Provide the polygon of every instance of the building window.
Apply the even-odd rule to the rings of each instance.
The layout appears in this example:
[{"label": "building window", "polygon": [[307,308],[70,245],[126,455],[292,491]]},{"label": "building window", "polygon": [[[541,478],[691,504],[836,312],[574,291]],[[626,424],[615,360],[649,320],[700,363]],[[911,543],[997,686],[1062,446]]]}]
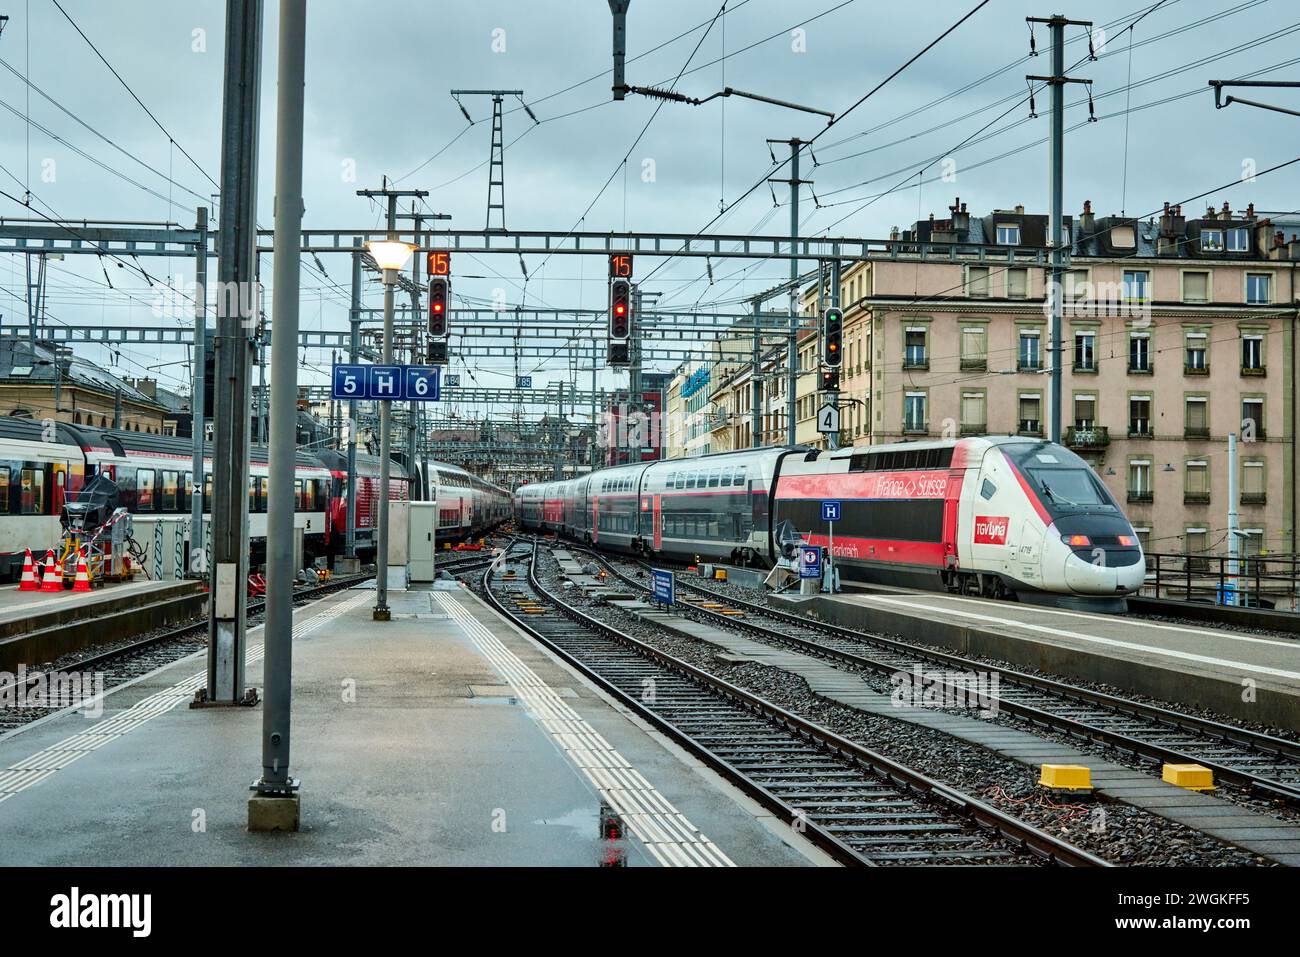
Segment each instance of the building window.
[{"label": "building window", "polygon": [[965,434],[984,434],[987,430],[985,392],[963,392],[961,406],[961,431]]},{"label": "building window", "polygon": [[1261,461],[1246,461],[1242,463],[1241,478],[1240,505],[1260,505],[1266,503],[1265,463]]},{"label": "building window", "polygon": [[1137,536],[1141,548],[1144,553],[1149,553],[1150,549],[1150,533],[1151,531],[1149,527],[1134,527],[1134,531]]},{"label": "building window", "polygon": [[1227,240],[1227,250],[1231,252],[1245,252],[1250,250],[1250,232],[1249,228],[1243,227],[1235,227],[1227,230],[1226,238]]},{"label": "building window", "polygon": [[1092,430],[1096,424],[1096,410],[1097,400],[1095,394],[1079,394],[1074,397],[1074,425],[1077,430]]},{"label": "building window", "polygon": [[999,224],[996,228],[997,245],[1010,245],[1015,246],[1020,245],[1020,226],[1013,224]]},{"label": "building window", "polygon": [[1264,399],[1256,397],[1242,399],[1242,413],[1241,434],[1243,441],[1255,441],[1264,439],[1266,435],[1264,425]]},{"label": "building window", "polygon": [[1187,397],[1185,403],[1185,438],[1208,438],[1210,433],[1208,419],[1208,400],[1204,397]]},{"label": "building window", "polygon": [[1242,373],[1248,375],[1253,374],[1257,375],[1264,373],[1263,352],[1263,334],[1246,333],[1242,337],[1242,360],[1241,365]]},{"label": "building window", "polygon": [[1041,355],[1041,333],[1037,330],[1021,330],[1019,334],[1018,361],[1018,369],[1025,371],[1035,371],[1042,368]]},{"label": "building window", "polygon": [[1110,234],[1111,245],[1116,248],[1131,249],[1135,247],[1135,231],[1132,226],[1124,225],[1111,227]]},{"label": "building window", "polygon": [[1152,433],[1151,406],[1152,399],[1148,394],[1139,396],[1131,396],[1129,400],[1129,437],[1150,437]]},{"label": "building window", "polygon": [[1064,299],[1068,301],[1085,300],[1091,298],[1092,292],[1088,271],[1084,269],[1067,270],[1064,276]]},{"label": "building window", "polygon": [[970,266],[967,270],[967,295],[971,297],[986,298],[990,293],[990,285],[989,281],[990,273],[989,267],[979,266]]},{"label": "building window", "polygon": [[1074,369],[1078,371],[1096,371],[1096,332],[1090,331],[1076,331],[1075,336]]},{"label": "building window", "polygon": [[1185,372],[1189,374],[1208,374],[1207,337],[1205,332],[1188,332],[1185,339]]},{"label": "building window", "polygon": [[905,345],[904,368],[912,368],[923,369],[928,368],[927,339],[927,333],[926,329],[908,328],[905,333]]},{"label": "building window", "polygon": [[1190,568],[1195,571],[1207,571],[1209,563],[1204,556],[1207,551],[1207,530],[1203,528],[1187,528],[1185,534],[1185,551]]},{"label": "building window", "polygon": [[1022,434],[1036,435],[1041,434],[1042,429],[1041,416],[1041,394],[1034,393],[1019,395],[1018,422],[1018,432]]},{"label": "building window", "polygon": [[1215,251],[1222,251],[1224,248],[1224,234],[1222,229],[1202,229],[1200,233],[1200,246],[1201,250],[1206,252]]},{"label": "building window", "polygon": [[1130,503],[1149,503],[1153,501],[1153,492],[1151,468],[1150,460],[1139,460],[1130,460],[1128,478],[1127,498]]},{"label": "building window", "polygon": [[1028,270],[1023,268],[1011,268],[1006,271],[1007,298],[1026,298],[1028,294]]},{"label": "building window", "polygon": [[1132,373],[1150,373],[1152,369],[1151,360],[1150,337],[1149,333],[1132,333],[1129,340],[1129,352],[1128,371]]},{"label": "building window", "polygon": [[1209,477],[1208,466],[1206,461],[1187,461],[1185,468],[1185,489],[1184,500],[1185,504],[1207,504],[1210,500]]},{"label": "building window", "polygon": [[1123,287],[1125,300],[1132,301],[1144,302],[1149,300],[1149,288],[1150,272],[1143,270],[1124,270],[1123,275]]},{"label": "building window", "polygon": [[904,416],[903,431],[907,433],[924,433],[928,431],[927,420],[927,395],[922,392],[910,392],[905,395],[904,402]]},{"label": "building window", "polygon": [[1246,303],[1251,304],[1267,304],[1271,302],[1271,274],[1257,273],[1259,274],[1246,274]]},{"label": "building window", "polygon": [[986,330],[983,326],[963,327],[961,343],[961,369],[981,371],[987,369]]},{"label": "building window", "polygon": [[1209,287],[1210,273],[1205,271],[1189,271],[1182,274],[1183,289],[1183,301],[1190,303],[1204,303],[1209,301]]}]

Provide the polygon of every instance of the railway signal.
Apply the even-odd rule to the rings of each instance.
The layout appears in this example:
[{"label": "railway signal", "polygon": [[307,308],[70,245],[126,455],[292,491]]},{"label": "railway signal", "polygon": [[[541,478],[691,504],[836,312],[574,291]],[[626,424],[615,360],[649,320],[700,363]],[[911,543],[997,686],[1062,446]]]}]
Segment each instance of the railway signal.
[{"label": "railway signal", "polygon": [[431,337],[442,338],[447,335],[447,325],[450,296],[450,282],[447,276],[434,276],[429,279],[427,291],[428,303],[428,333]]},{"label": "railway signal", "polygon": [[822,317],[822,339],[823,364],[830,369],[839,369],[842,365],[842,342],[843,314],[841,309],[837,307],[832,307],[825,310]]},{"label": "railway signal", "polygon": [[825,369],[820,372],[821,380],[820,390],[824,392],[839,391],[839,372],[831,369]]},{"label": "railway signal", "polygon": [[632,285],[628,278],[612,278],[610,282],[608,328],[608,364],[613,365],[628,365],[630,357],[629,348],[633,317]]},{"label": "railway signal", "polygon": [[444,365],[448,363],[448,342],[444,339],[435,339],[428,342],[427,357],[427,362],[432,365]]}]

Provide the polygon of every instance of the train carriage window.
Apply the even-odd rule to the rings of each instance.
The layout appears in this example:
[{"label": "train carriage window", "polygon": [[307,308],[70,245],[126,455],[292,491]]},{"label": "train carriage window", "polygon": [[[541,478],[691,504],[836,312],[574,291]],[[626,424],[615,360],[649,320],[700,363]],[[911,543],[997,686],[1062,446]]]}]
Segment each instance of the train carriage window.
[{"label": "train carriage window", "polygon": [[212,503],[214,491],[213,486],[213,474],[210,472],[204,472],[204,511],[209,514],[212,509]]},{"label": "train carriage window", "polygon": [[178,504],[177,500],[178,492],[179,474],[174,471],[163,471],[161,486],[161,506],[163,512],[178,512]]},{"label": "train carriage window", "polygon": [[265,511],[267,506],[268,494],[269,478],[265,476],[261,476],[258,480],[258,499],[260,511]]},{"label": "train carriage window", "polygon": [[36,469],[21,469],[21,514],[43,514],[44,487],[42,470]]},{"label": "train carriage window", "polygon": [[10,468],[7,466],[0,466],[0,514],[8,514],[10,511]]},{"label": "train carriage window", "polygon": [[248,504],[248,510],[251,514],[257,511],[256,504],[256,477],[251,474],[248,478],[247,488]]},{"label": "train carriage window", "polygon": [[685,488],[690,489],[695,487],[696,473],[692,472],[686,476]]},{"label": "train carriage window", "polygon": [[192,496],[193,482],[193,471],[186,471],[181,478],[183,479],[179,495],[180,505],[182,512],[189,512],[193,502]]},{"label": "train carriage window", "polygon": [[295,478],[294,483],[295,495],[294,493],[295,511],[303,511],[307,510],[305,506],[304,487],[304,480]]},{"label": "train carriage window", "polygon": [[156,476],[155,470],[147,469],[136,469],[136,511],[151,511],[156,509],[157,505],[155,494]]},{"label": "train carriage window", "polygon": [[718,486],[720,475],[720,469],[715,468],[709,471],[708,486],[710,488],[714,488]]},{"label": "train carriage window", "polygon": [[986,479],[983,482],[981,489],[981,497],[987,500],[991,500],[997,492],[996,486],[990,481]]},{"label": "train carriage window", "polygon": [[674,472],[668,474],[664,482],[664,488],[673,488],[676,478],[676,473]]}]

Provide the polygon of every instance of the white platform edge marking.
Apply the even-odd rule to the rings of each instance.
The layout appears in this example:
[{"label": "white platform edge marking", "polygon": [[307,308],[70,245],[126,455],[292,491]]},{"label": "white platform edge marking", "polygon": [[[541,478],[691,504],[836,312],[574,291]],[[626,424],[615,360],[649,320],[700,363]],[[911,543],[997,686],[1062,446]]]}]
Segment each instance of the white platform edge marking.
[{"label": "white platform edge marking", "polygon": [[1075,631],[1033,624],[1013,619],[975,613],[956,608],[940,609],[934,606],[921,605],[907,600],[880,596],[865,596],[870,602],[935,611],[942,611],[969,619],[1089,642],[1222,667],[1226,667],[1241,672],[1270,675],[1290,679],[1300,679],[1300,672],[1273,668],[1259,665],[1184,652],[1155,645],[1147,645],[1090,635]]},{"label": "white platform edge marking", "polygon": [[507,680],[517,695],[538,718],[540,724],[607,803],[619,813],[622,820],[659,863],[665,866],[736,866],[727,856],[682,814],[578,713],[568,706],[552,688],[463,607],[446,595],[438,592],[436,599],[473,643]]},{"label": "white platform edge marking", "polygon": [[[0,803],[40,782],[89,753],[141,726],[153,718],[169,711],[182,702],[192,699],[195,692],[206,682],[206,669],[169,687],[154,693],[108,719],[100,721],[0,771]],[[292,637],[297,638],[370,599],[364,591],[304,619],[292,628]],[[264,646],[260,643],[247,649],[246,664],[255,664],[264,658]]]}]

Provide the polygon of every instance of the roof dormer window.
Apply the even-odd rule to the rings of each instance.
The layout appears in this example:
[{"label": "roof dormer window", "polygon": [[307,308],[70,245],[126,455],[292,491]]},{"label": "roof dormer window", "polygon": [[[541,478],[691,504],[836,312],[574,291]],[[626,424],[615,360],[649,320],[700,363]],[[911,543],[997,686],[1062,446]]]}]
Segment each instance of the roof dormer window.
[{"label": "roof dormer window", "polygon": [[1224,242],[1224,231],[1220,229],[1202,229],[1200,235],[1200,247],[1203,252],[1219,251],[1223,251],[1225,247]]},{"label": "roof dormer window", "polygon": [[1121,225],[1115,227],[1110,231],[1111,243],[1114,248],[1127,249],[1135,248],[1136,244],[1135,228],[1131,225]]},{"label": "roof dormer window", "polygon": [[1231,252],[1247,252],[1250,248],[1250,230],[1246,227],[1236,227],[1227,230],[1227,250]]},{"label": "roof dormer window", "polygon": [[1020,245],[1020,226],[1015,224],[999,224],[996,228],[996,232],[997,244],[1004,245],[1016,246]]}]

